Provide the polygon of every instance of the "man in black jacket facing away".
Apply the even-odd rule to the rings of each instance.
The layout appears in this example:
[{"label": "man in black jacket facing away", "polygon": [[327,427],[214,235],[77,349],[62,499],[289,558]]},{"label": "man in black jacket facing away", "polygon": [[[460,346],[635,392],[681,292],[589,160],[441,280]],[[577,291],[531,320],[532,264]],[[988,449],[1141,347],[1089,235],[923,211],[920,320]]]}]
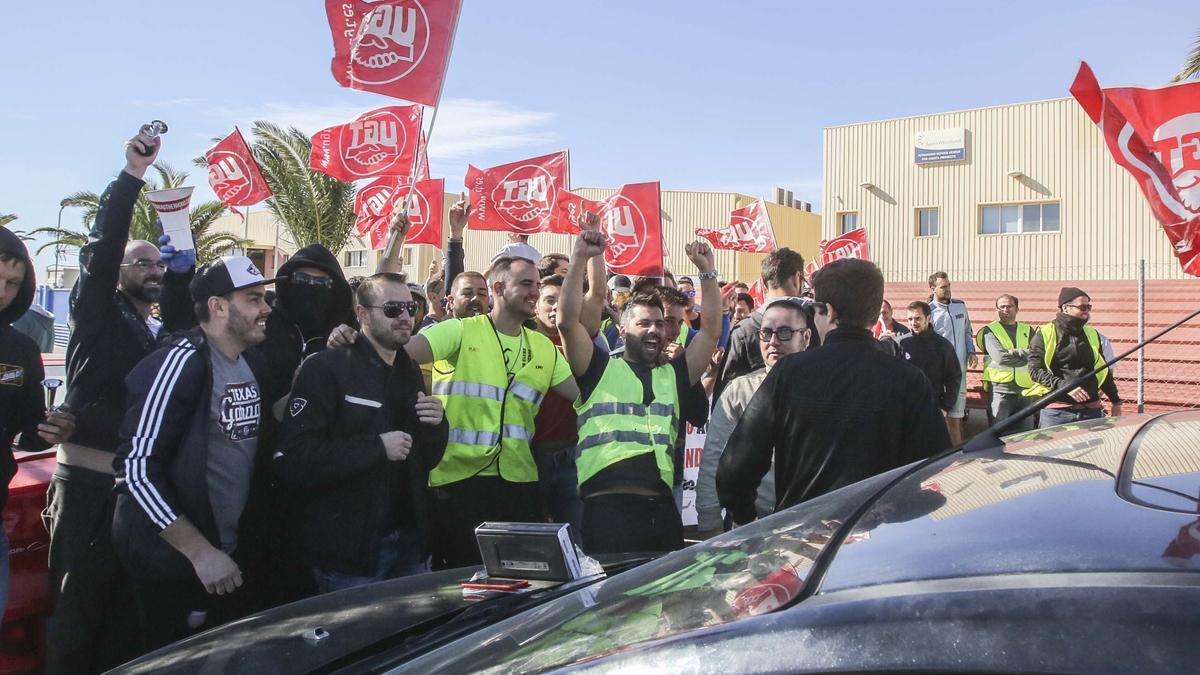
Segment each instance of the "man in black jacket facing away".
[{"label": "man in black jacket facing away", "polygon": [[[131,594],[111,544],[110,530],[114,505],[112,459],[119,443],[118,430],[125,411],[125,377],[141,359],[156,349],[158,332],[172,330],[175,319],[191,315],[187,286],[189,275],[168,271],[158,248],[150,242],[128,240],[134,207],[145,184],[142,178],[157,156],[160,139],[148,136],[146,128],[126,144],[126,167],[102,194],[89,243],[81,251],[80,277],[75,288],[71,316],[73,328],[67,349],[66,368],[68,391],[65,403],[78,419],[75,434],[59,450],[56,470],[48,491],[45,519],[51,535],[49,566],[53,612],[48,625],[47,672],[75,674],[108,670],[136,655],[137,645]],[[162,322],[150,315],[153,303],[159,302]]]},{"label": "man in black jacket facing away", "polygon": [[716,476],[719,500],[738,525],[754,520],[756,489],[775,456],[777,511],[866,478],[940,452],[950,446],[946,425],[937,409],[929,383],[918,369],[878,349],[870,329],[877,319],[883,295],[884,278],[876,266],[868,261],[844,259],[826,265],[813,276],[815,323],[823,338],[822,348],[785,356],[771,371],[751,401],[726,446]]},{"label": "man in black jacket facing away", "polygon": [[312,568],[320,592],[324,593],[429,570],[427,495],[428,472],[440,462],[447,443],[448,428],[440,401],[426,394],[420,369],[402,349],[412,333],[415,302],[401,275],[381,273],[364,279],[358,287],[356,312],[362,337],[346,348],[324,351],[303,362],[293,387],[285,415],[279,453],[273,458],[279,485],[295,496],[298,505],[289,527],[289,541],[297,561]]},{"label": "man in black jacket facing away", "polygon": [[934,330],[931,321],[931,306],[923,301],[914,301],[907,306],[907,321],[913,334],[903,336],[899,343],[910,363],[920,369],[927,377],[939,406],[944,413],[952,409],[957,401],[963,375],[953,344]]},{"label": "man in black jacket facing away", "polygon": [[265,301],[265,284],[270,283],[245,256],[225,256],[209,262],[197,272],[190,286],[201,328],[186,332],[139,363],[127,378],[128,408],[121,430],[122,442],[114,461],[118,494],[113,523],[113,543],[133,584],[144,649],[148,651],[172,642],[202,628],[217,625],[250,611],[247,589],[243,589],[243,543],[255,537],[241,528],[261,493],[256,494],[254,475],[262,467],[255,454],[263,403],[256,375],[242,353],[264,340],[269,307]]}]

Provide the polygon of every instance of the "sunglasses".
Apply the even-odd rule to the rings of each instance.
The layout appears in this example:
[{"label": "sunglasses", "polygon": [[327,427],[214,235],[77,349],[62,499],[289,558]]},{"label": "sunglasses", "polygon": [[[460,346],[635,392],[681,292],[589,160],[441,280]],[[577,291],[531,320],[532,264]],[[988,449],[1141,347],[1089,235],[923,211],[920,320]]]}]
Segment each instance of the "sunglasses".
[{"label": "sunglasses", "polygon": [[764,342],[769,342],[773,336],[777,336],[781,342],[787,342],[791,340],[793,336],[803,331],[791,327],[784,326],[773,329],[764,327],[759,330],[759,337]]},{"label": "sunglasses", "polygon": [[382,309],[385,317],[390,318],[397,318],[403,313],[407,313],[409,317],[414,317],[418,306],[416,301],[391,301],[378,305],[362,305],[368,308],[377,308]]},{"label": "sunglasses", "polygon": [[144,271],[154,268],[161,272],[167,270],[167,263],[160,261],[153,261],[146,259],[139,259],[131,263],[126,263],[121,266],[126,267],[133,267],[138,269]]},{"label": "sunglasses", "polygon": [[1069,305],[1063,305],[1067,307],[1072,307],[1085,312],[1089,311],[1093,308],[1093,304],[1088,304],[1084,304],[1076,305]]},{"label": "sunglasses", "polygon": [[299,286],[304,286],[320,288],[332,288],[333,284],[333,279],[329,277],[321,277],[298,271],[292,273],[290,277],[290,283]]}]

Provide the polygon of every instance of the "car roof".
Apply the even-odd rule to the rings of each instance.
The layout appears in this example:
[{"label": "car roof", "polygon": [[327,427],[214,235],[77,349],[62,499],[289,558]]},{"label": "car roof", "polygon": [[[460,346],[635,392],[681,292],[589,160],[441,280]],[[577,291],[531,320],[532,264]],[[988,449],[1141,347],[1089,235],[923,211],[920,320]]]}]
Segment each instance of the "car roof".
[{"label": "car roof", "polygon": [[1041,572],[1168,571],[1200,569],[1200,519],[1197,490],[1200,477],[1200,410],[1154,416],[1144,415],[1094,420],[1006,437],[1003,447],[977,453],[957,453],[926,466],[889,488],[859,520],[833,556],[819,584],[822,593],[880,584],[944,578]]}]

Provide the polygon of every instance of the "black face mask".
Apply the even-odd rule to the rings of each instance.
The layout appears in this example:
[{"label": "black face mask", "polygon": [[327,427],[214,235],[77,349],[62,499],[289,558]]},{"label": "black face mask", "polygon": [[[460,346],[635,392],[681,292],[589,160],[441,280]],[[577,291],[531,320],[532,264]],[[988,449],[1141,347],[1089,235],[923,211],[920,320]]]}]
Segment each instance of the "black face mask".
[{"label": "black face mask", "polygon": [[307,337],[326,330],[328,321],[326,314],[331,304],[334,289],[327,287],[296,285],[290,285],[286,292],[279,295],[283,304],[283,308],[288,317],[292,319]]}]

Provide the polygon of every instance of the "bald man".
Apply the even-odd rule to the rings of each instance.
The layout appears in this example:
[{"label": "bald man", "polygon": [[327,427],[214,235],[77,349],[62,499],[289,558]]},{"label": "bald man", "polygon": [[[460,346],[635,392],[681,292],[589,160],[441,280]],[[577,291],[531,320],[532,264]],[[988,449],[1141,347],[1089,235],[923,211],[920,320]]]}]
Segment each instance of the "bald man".
[{"label": "bald man", "polygon": [[118,445],[118,430],[125,412],[125,377],[142,358],[155,350],[162,323],[150,313],[158,301],[165,321],[178,312],[172,298],[182,297],[184,309],[191,305],[186,286],[192,272],[190,263],[184,274],[168,273],[159,248],[147,241],[128,241],[133,211],[144,184],[142,177],[158,155],[158,139],[146,134],[146,127],[125,145],[126,166],[101,197],[90,241],[81,252],[81,268],[71,312],[73,328],[67,350],[67,405],[77,418],[76,434],[59,448],[57,466],[49,488],[47,518],[51,533],[50,570],[54,611],[48,628],[47,673],[77,673],[105,671],[137,655],[139,632],[129,590],[112,547],[110,532],[113,510],[113,457]]}]

